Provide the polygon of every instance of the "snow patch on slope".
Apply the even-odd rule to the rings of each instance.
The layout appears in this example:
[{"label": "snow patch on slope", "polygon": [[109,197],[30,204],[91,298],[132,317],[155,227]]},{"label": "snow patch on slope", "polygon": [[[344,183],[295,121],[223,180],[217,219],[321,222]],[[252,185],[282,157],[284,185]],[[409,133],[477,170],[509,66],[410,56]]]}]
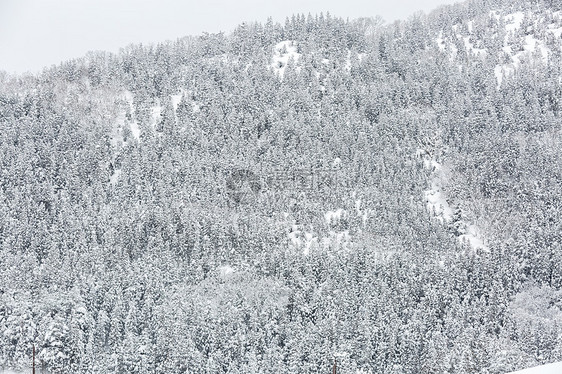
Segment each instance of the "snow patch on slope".
[{"label": "snow patch on slope", "polygon": [[192,101],[192,109],[193,113],[199,113],[201,110],[201,105],[196,101]]},{"label": "snow patch on slope", "polygon": [[499,20],[501,17],[499,12],[495,10],[493,10],[489,12],[489,17],[492,17],[496,19],[497,20]]},{"label": "snow patch on slope", "polygon": [[439,35],[436,40],[437,45],[440,51],[444,51],[446,47],[446,44],[444,39],[443,38],[443,33],[444,32],[440,31]]},{"label": "snow patch on slope", "polygon": [[454,210],[450,205],[442,186],[443,170],[441,163],[431,153],[424,149],[417,149],[416,156],[423,159],[424,168],[432,171],[430,182],[430,188],[424,192],[427,209],[441,224],[453,224],[458,227],[462,227],[461,231],[456,233],[458,240],[469,245],[474,250],[479,249],[488,250],[480,233],[479,229],[476,225],[463,222],[452,222],[459,217],[455,217]]},{"label": "snow patch on slope", "polygon": [[443,192],[441,184],[438,178],[434,178],[431,183],[431,188],[425,191],[424,194],[427,206],[428,211],[432,212],[438,220],[442,223],[447,223],[451,222],[453,214],[453,210],[451,209]]},{"label": "snow patch on slope", "polygon": [[526,369],[510,373],[508,374],[558,374],[562,373],[562,362],[555,362],[557,363],[553,363],[540,366]]},{"label": "snow patch on slope", "polygon": [[[501,63],[496,65],[493,72],[496,78],[499,88],[507,77],[514,74],[519,68],[525,59],[532,59],[533,55],[538,56],[544,63],[548,63],[549,53],[547,39],[552,36],[555,40],[559,40],[562,33],[562,25],[559,12],[552,12],[552,22],[544,29],[545,33],[535,32],[536,27],[530,26],[522,31],[527,16],[531,25],[540,25],[545,20],[531,13],[526,14],[521,11],[503,15],[500,10],[491,10],[489,14],[489,18],[504,22],[506,32],[502,50],[507,56],[508,62]],[[476,48],[482,40],[474,39],[480,37],[474,20],[468,20],[465,29],[460,24],[452,25],[453,37],[447,37],[444,29],[440,31],[435,40],[436,45],[440,51],[446,53],[450,51],[449,59],[453,62],[458,54],[458,48],[454,45],[460,42],[470,56],[480,57],[491,52],[484,48]]]},{"label": "snow patch on slope", "polygon": [[[347,72],[350,72],[351,70],[352,64],[351,59],[352,55],[352,51],[350,50],[348,50],[348,51],[344,68]],[[367,54],[363,53],[357,53],[356,55],[359,62],[361,62],[365,56]]]},{"label": "snow patch on slope", "polygon": [[160,100],[157,100],[157,104],[154,106],[150,108],[151,112],[151,126],[154,127],[158,124],[161,120],[162,107],[159,101]]},{"label": "snow patch on slope", "polygon": [[459,240],[464,243],[467,243],[471,248],[476,249],[478,248],[483,249],[487,249],[483,239],[480,234],[477,226],[471,224],[466,227],[466,233],[458,236]]},{"label": "snow patch on slope", "polygon": [[177,110],[179,104],[183,96],[182,92],[181,94],[171,95],[171,100],[174,112],[174,114]]},{"label": "snow patch on slope", "polygon": [[112,186],[116,185],[122,173],[122,170],[120,169],[116,169],[110,177],[109,182]]},{"label": "snow patch on slope", "polygon": [[125,91],[125,99],[127,102],[130,108],[130,112],[133,119],[130,125],[131,132],[134,138],[138,140],[139,140],[140,136],[140,129],[138,123],[134,118],[135,111],[133,94],[129,91]]},{"label": "snow patch on slope", "polygon": [[561,38],[562,34],[562,27],[556,28],[553,27],[549,27],[549,29],[547,31],[553,34],[555,38]]},{"label": "snow patch on slope", "polygon": [[217,269],[222,279],[228,277],[234,273],[235,271],[233,267],[229,265],[225,265],[218,267],[218,269]]},{"label": "snow patch on slope", "polygon": [[487,52],[486,49],[476,48],[475,48],[473,44],[470,40],[470,37],[464,37],[463,39],[466,50],[471,52],[472,54],[477,56],[481,54],[485,54]]},{"label": "snow patch on slope", "polygon": [[[342,218],[347,217],[347,212],[342,208],[332,211],[328,211],[324,216],[325,222],[327,226],[328,230],[322,234],[322,230],[319,232],[310,224],[306,230],[304,225],[296,224],[295,220],[284,221],[283,225],[287,228],[287,239],[289,248],[301,252],[305,256],[309,255],[311,251],[320,249],[325,251],[344,250],[348,250],[352,244],[352,237],[349,230],[337,230],[334,226],[338,224]],[[364,217],[364,222],[367,218],[367,213],[358,209],[358,216],[360,212]],[[285,213],[285,220],[289,217],[289,213]]]},{"label": "snow patch on slope", "polygon": [[538,49],[540,52],[544,62],[548,62],[548,49],[544,44],[543,42],[537,39],[532,35],[527,35],[525,39],[525,44],[523,47],[525,51],[529,52],[533,52]]},{"label": "snow patch on slope", "polygon": [[[550,51],[546,43],[545,35],[532,33],[525,36],[521,48],[523,49],[516,52],[513,45],[510,45],[510,36],[506,35],[502,49],[511,59],[510,63],[496,65],[494,69],[494,73],[497,79],[498,87],[500,87],[505,77],[514,73],[520,66],[523,58],[537,52],[544,63],[547,63]],[[514,34],[520,29],[525,16],[523,12],[516,12],[505,16],[504,19],[506,23],[505,29],[508,34]],[[556,38],[560,38],[562,34],[562,27],[556,23],[551,23],[545,30],[547,34],[550,33]],[[555,11],[552,16],[556,20],[557,15]],[[530,29],[525,32],[532,32],[531,27]],[[498,12],[493,13],[498,15]]]},{"label": "snow patch on slope", "polygon": [[280,42],[276,44],[274,48],[273,59],[271,66],[274,72],[278,74],[281,79],[283,78],[286,67],[290,59],[293,59],[294,63],[297,63],[301,55],[297,51],[296,42],[290,40],[286,40]]},{"label": "snow patch on slope", "polygon": [[506,23],[505,27],[507,32],[511,31],[515,31],[518,30],[521,26],[522,22],[524,18],[524,13],[522,12],[514,12],[516,13],[509,14],[504,17],[504,19]]},{"label": "snow patch on slope", "polygon": [[352,51],[348,50],[347,57],[346,56],[345,70],[347,70],[349,72],[351,69],[352,64],[351,63],[351,52]]},{"label": "snow patch on slope", "polygon": [[123,146],[125,143],[123,131],[125,124],[126,113],[124,111],[119,113],[115,121],[115,125],[111,136],[111,144],[114,148],[115,147]]},{"label": "snow patch on slope", "polygon": [[301,250],[305,256],[309,254],[311,249],[318,244],[318,237],[314,234],[313,230],[307,231],[302,230],[302,226],[300,225],[293,224],[288,234],[289,246],[294,249]]}]

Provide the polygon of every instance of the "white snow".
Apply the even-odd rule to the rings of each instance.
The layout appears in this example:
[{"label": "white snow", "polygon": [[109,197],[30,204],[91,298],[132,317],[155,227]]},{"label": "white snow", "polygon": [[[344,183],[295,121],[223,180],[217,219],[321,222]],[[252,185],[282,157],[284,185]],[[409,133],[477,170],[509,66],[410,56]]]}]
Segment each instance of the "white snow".
[{"label": "white snow", "polygon": [[507,32],[508,31],[514,31],[520,28],[522,22],[524,18],[524,13],[522,12],[514,12],[516,13],[509,14],[504,17],[504,19],[506,23],[505,27]]},{"label": "white snow", "polygon": [[300,237],[300,230],[298,230],[298,226],[294,224],[291,230],[288,234],[289,241],[292,246],[298,248],[302,245],[302,241]]},{"label": "white snow", "polygon": [[224,265],[217,268],[221,277],[224,278],[229,276],[233,274],[234,273],[234,269],[229,265]]},{"label": "white snow", "polygon": [[497,20],[501,19],[500,18],[500,15],[498,11],[494,10],[493,10],[489,12],[489,16],[492,17],[493,17]]},{"label": "white snow", "polygon": [[290,40],[286,40],[280,42],[276,44],[274,48],[273,61],[271,65],[273,71],[277,73],[282,80],[286,67],[291,57],[296,64],[301,56],[297,51],[296,43]]},{"label": "white snow", "polygon": [[120,169],[116,169],[110,177],[110,181],[108,182],[112,185],[115,185],[118,181],[122,173],[122,170]]},{"label": "white snow", "polygon": [[361,199],[359,199],[355,201],[355,207],[357,214],[361,215],[361,203],[362,203]]},{"label": "white snow", "polygon": [[[357,217],[361,218],[362,223],[362,227],[365,228],[368,217],[369,219],[370,210],[367,208],[362,208],[363,203],[361,199],[356,199],[355,202],[354,207],[355,205],[355,211],[357,215]],[[355,192],[352,197],[355,198]]]},{"label": "white snow", "polygon": [[151,108],[151,126],[155,127],[157,123],[161,120],[162,107],[159,102],[158,104],[152,107]]},{"label": "white snow", "polygon": [[441,184],[438,178],[432,180],[430,189],[424,192],[428,210],[434,213],[436,218],[442,223],[446,223],[452,220],[453,211],[450,207],[448,203],[442,190]]},{"label": "white snow", "polygon": [[467,228],[467,233],[463,234],[458,237],[460,241],[468,243],[471,248],[476,249],[488,250],[479,232],[478,228],[474,225],[469,225]]},{"label": "white snow", "polygon": [[325,250],[335,245],[337,249],[338,248],[344,249],[348,249],[349,245],[351,241],[351,237],[348,230],[341,231],[341,232],[332,231],[329,232],[327,237],[322,237],[321,242]]},{"label": "white snow", "polygon": [[341,164],[341,159],[338,157],[336,157],[333,161],[333,166],[340,166]]},{"label": "white snow", "polygon": [[562,362],[555,362],[557,363],[553,363],[535,367],[521,370],[510,373],[508,374],[558,374],[562,373]]},{"label": "white snow", "polygon": [[[349,72],[351,69],[352,64],[351,63],[351,50],[348,50],[347,56],[346,58],[346,62],[344,66],[344,69]],[[362,60],[366,55],[365,53],[357,53],[356,55],[359,61],[361,62]]]},{"label": "white snow", "polygon": [[[285,220],[281,222],[283,226],[287,227],[287,237],[289,248],[297,251],[301,251],[304,256],[309,255],[312,250],[320,248],[324,250],[347,250],[352,242],[349,230],[337,231],[333,230],[329,230],[326,235],[320,235],[316,233],[312,225],[309,225],[308,229],[304,229],[302,224],[296,224],[294,220],[286,221],[290,214],[285,214]],[[344,209],[339,209],[328,214],[332,214],[337,218],[346,215]]]},{"label": "white snow", "polygon": [[525,39],[525,43],[524,47],[525,51],[529,52],[533,52],[537,49],[539,49],[541,53],[544,62],[546,63],[548,60],[548,50],[542,41],[537,40],[533,35],[527,35]]},{"label": "white snow", "polygon": [[298,249],[302,249],[303,253],[305,256],[309,254],[312,247],[318,244],[318,237],[316,237],[312,231],[312,226],[310,232],[305,231],[303,232],[300,225],[293,224],[288,234],[289,244],[291,248]]},{"label": "white snow", "polygon": [[454,60],[458,53],[458,49],[456,45],[452,43],[450,43],[451,51],[450,61],[452,61]]},{"label": "white snow", "polygon": [[347,246],[350,241],[350,237],[349,232],[348,230],[345,230],[341,232],[330,232],[330,236],[334,236],[335,238],[335,243],[339,245],[341,245],[345,248],[347,248]]},{"label": "white snow", "polygon": [[133,116],[133,120],[130,124],[131,131],[134,138],[138,140],[139,140],[140,136],[140,129],[138,123],[134,118],[135,109],[134,106],[134,99],[132,93],[129,91],[125,91],[125,98],[129,105],[131,114]]},{"label": "white snow", "polygon": [[365,210],[362,215],[361,217],[362,219],[362,226],[365,227],[366,225],[367,220],[369,217],[369,211]]},{"label": "white snow", "polygon": [[[457,55],[458,51],[458,49],[454,43],[449,42],[443,38],[443,34],[441,31],[436,39],[436,42],[438,47],[441,52],[445,52],[447,47],[451,48],[450,49],[449,61],[453,62]],[[461,36],[457,34],[457,37],[461,38]]]},{"label": "white snow", "polygon": [[345,68],[348,71],[352,70],[351,69],[351,52],[349,49],[347,54]]},{"label": "white snow", "polygon": [[222,53],[224,54],[217,55],[209,58],[209,61],[216,63],[228,64],[229,62],[229,58],[227,53]]},{"label": "white snow", "polygon": [[308,255],[313,244],[317,244],[318,242],[318,238],[313,235],[313,233],[305,232],[305,246],[303,252],[304,255]]},{"label": "white snow", "polygon": [[487,50],[483,49],[477,48],[474,47],[472,42],[470,42],[470,37],[464,37],[463,40],[464,40],[465,48],[469,51],[474,55],[478,56],[480,54],[485,54]]},{"label": "white snow", "polygon": [[175,113],[177,110],[177,108],[183,96],[182,92],[181,94],[171,95],[171,100],[174,111]]},{"label": "white snow", "polygon": [[[430,188],[424,192],[424,195],[428,211],[433,214],[435,218],[443,224],[451,223],[453,220],[453,210],[447,201],[447,197],[442,188],[442,178],[443,170],[442,166],[431,153],[423,149],[417,149],[416,156],[423,158],[424,168],[432,171],[432,175],[430,181]],[[458,240],[464,243],[467,242],[472,249],[488,250],[481,235],[479,229],[476,225],[465,223],[466,229],[464,233],[457,236]]]},{"label": "white snow", "polygon": [[[507,34],[502,49],[504,53],[511,57],[511,62],[501,65],[497,65],[494,69],[494,73],[496,77],[499,89],[502,83],[504,78],[514,73],[521,65],[522,58],[538,52],[544,63],[548,62],[549,53],[544,36],[537,38],[538,34],[525,35],[521,51],[516,51],[510,43],[510,39]],[[525,16],[523,12],[515,12],[504,17],[506,24],[506,30],[508,33],[513,32],[520,28],[523,20]],[[546,32],[558,37],[562,34],[562,28],[557,28],[558,25],[553,23],[546,28]]]},{"label": "white snow", "polygon": [[440,51],[444,51],[446,46],[445,43],[444,38],[443,40],[443,35],[442,30],[439,34],[438,39],[437,37],[436,42]]},{"label": "white snow", "polygon": [[116,147],[124,144],[125,143],[123,135],[123,128],[125,124],[125,113],[123,113],[125,112],[119,113],[118,118],[117,116],[116,121],[111,138],[111,142],[112,146]]},{"label": "white snow", "polygon": [[200,104],[195,101],[192,101],[192,109],[194,113],[196,113],[200,112]]},{"label": "white snow", "polygon": [[135,121],[134,121],[130,124],[131,130],[131,132],[134,138],[138,140],[140,139],[140,129],[138,123]]},{"label": "white snow", "polygon": [[504,67],[499,65],[496,65],[495,69],[494,67],[494,73],[496,77],[497,81],[497,87],[499,88],[501,85],[505,73],[504,71]]},{"label": "white snow", "polygon": [[557,39],[561,38],[562,32],[562,27],[555,28],[555,25],[553,24],[548,26],[547,32],[549,32],[553,34]]}]

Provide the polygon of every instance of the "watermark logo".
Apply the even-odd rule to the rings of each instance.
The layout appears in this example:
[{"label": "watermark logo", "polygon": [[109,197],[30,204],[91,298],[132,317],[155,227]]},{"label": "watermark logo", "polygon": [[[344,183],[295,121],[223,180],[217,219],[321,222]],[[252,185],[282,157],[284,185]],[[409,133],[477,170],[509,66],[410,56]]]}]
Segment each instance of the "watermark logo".
[{"label": "watermark logo", "polygon": [[231,200],[237,203],[246,203],[252,201],[260,192],[287,191],[316,191],[334,187],[337,183],[337,175],[334,169],[316,169],[312,168],[292,169],[282,169],[272,170],[268,172],[262,172],[258,174],[252,170],[240,168],[230,171],[227,176],[226,181],[227,194]]},{"label": "watermark logo", "polygon": [[246,203],[253,198],[252,197],[260,192],[263,187],[259,177],[253,172],[247,169],[235,169],[229,173],[226,179],[227,196],[236,203]]},{"label": "watermark logo", "polygon": [[280,190],[295,189],[307,191],[318,190],[331,187],[336,184],[336,173],[330,169],[295,169],[289,170],[285,169],[279,170],[275,170],[266,175],[266,187],[270,189]]}]

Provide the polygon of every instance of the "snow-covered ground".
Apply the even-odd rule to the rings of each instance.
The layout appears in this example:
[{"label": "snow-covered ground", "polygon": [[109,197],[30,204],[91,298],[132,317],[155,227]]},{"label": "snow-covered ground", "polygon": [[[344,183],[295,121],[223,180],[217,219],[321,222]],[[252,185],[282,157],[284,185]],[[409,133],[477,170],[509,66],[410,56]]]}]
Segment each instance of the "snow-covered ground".
[{"label": "snow-covered ground", "polygon": [[345,69],[350,72],[352,64],[351,63],[351,51],[348,51],[348,53],[346,59]]},{"label": "snow-covered ground", "polygon": [[442,168],[440,163],[424,149],[418,149],[416,153],[417,156],[423,159],[424,168],[432,171],[432,177],[430,181],[430,188],[424,192],[424,195],[428,211],[434,214],[435,218],[439,220],[443,224],[451,222],[453,217],[453,211],[448,202],[442,188],[441,175],[441,170]]},{"label": "snow-covered ground", "polygon": [[468,224],[466,228],[465,234],[458,235],[458,237],[461,242],[465,242],[471,246],[469,247],[476,249],[476,248],[487,249],[487,248],[477,226],[472,224]]},{"label": "snow-covered ground", "polygon": [[437,177],[431,181],[430,189],[424,191],[424,195],[426,200],[427,206],[428,211],[432,212],[438,220],[442,223],[448,223],[452,221],[453,211],[449,205],[442,190],[441,182]]},{"label": "snow-covered ground", "polygon": [[504,17],[504,19],[506,23],[505,27],[506,31],[511,32],[518,30],[521,26],[522,22],[524,18],[524,13],[522,12],[514,12],[516,13],[509,14]]},{"label": "snow-covered ground", "polygon": [[183,96],[182,92],[181,94],[171,95],[171,100],[174,112],[174,114],[177,110],[179,104]]},{"label": "snow-covered ground", "polygon": [[126,91],[125,94],[125,98],[130,108],[130,112],[133,118],[132,122],[130,124],[131,133],[135,139],[139,140],[140,136],[140,129],[138,123],[134,118],[135,111],[133,95],[130,91]]},{"label": "snow-covered ground", "polygon": [[[342,219],[346,219],[349,214],[343,207],[325,212],[323,216],[327,231],[321,230],[315,230],[311,224],[309,226],[297,224],[295,220],[291,220],[289,214],[285,212],[285,221],[284,225],[287,230],[287,238],[290,248],[301,251],[305,256],[309,254],[311,250],[318,249],[329,250],[327,249],[349,250],[352,243],[352,236],[349,230],[338,229],[338,225]],[[370,214],[367,209],[361,209],[361,200],[355,200],[355,210],[350,212],[354,214],[361,220],[364,227]]]},{"label": "snow-covered ground", "polygon": [[[530,55],[536,51],[538,51],[544,63],[548,62],[549,49],[547,48],[545,40],[538,39],[533,33],[525,36],[523,46],[523,50],[516,52],[509,43],[509,35],[520,29],[525,16],[523,12],[510,13],[504,17],[506,24],[505,29],[508,34],[505,38],[503,50],[511,59],[511,63],[496,66],[494,72],[498,82],[498,86],[500,86],[505,76],[513,74],[520,66],[522,58],[526,55]],[[552,33],[555,37],[559,38],[562,33],[562,27],[557,27],[557,24],[551,24],[546,29],[547,33]],[[553,15],[556,19],[556,14]]]},{"label": "snow-covered ground", "polygon": [[485,54],[487,52],[486,49],[476,48],[470,40],[470,37],[463,37],[465,48],[469,51],[474,55],[477,56],[481,54]]},{"label": "snow-covered ground", "polygon": [[[416,156],[423,159],[424,168],[433,171],[429,182],[430,188],[424,191],[424,195],[428,211],[438,220],[443,224],[449,224],[453,223],[454,215],[454,210],[449,204],[447,195],[443,189],[442,183],[443,177],[443,169],[441,163],[429,151],[422,149],[417,149]],[[457,236],[458,240],[469,245],[474,250],[478,249],[489,250],[485,244],[479,228],[475,225],[467,222],[459,222],[460,226],[464,227],[463,233]]]},{"label": "snow-covered ground", "polygon": [[229,265],[222,265],[217,269],[221,277],[222,278],[226,278],[232,275],[235,271],[233,267]]},{"label": "snow-covered ground", "polygon": [[301,55],[297,51],[296,43],[294,41],[286,40],[280,42],[275,45],[274,50],[273,57],[273,61],[271,65],[273,71],[277,73],[282,80],[285,70],[290,59],[293,59],[293,63],[297,63]]},{"label": "snow-covered ground", "polygon": [[555,362],[557,363],[553,363],[540,366],[526,369],[510,373],[508,374],[561,374],[562,372],[562,362]]},{"label": "snow-covered ground", "polygon": [[[546,33],[535,33],[533,27],[529,27],[525,30],[520,30],[526,22],[527,16],[531,25],[536,25],[545,20],[531,13],[518,12],[502,15],[500,11],[494,11],[489,12],[489,17],[504,22],[506,33],[502,49],[508,61],[495,65],[494,72],[499,88],[505,77],[514,74],[524,59],[536,53],[541,57],[543,62],[547,64],[550,51],[547,44],[547,39],[552,35],[555,40],[559,40],[562,33],[562,22],[559,11],[551,14],[553,22],[546,27]],[[462,42],[467,52],[471,55],[476,57],[485,55],[489,51],[484,48],[478,48],[474,45],[478,43],[473,39],[476,31],[474,21],[467,21],[467,26],[465,30],[458,24],[453,26],[453,37]],[[445,35],[444,31],[440,31],[435,40],[438,48],[443,52],[450,50],[450,60],[454,61],[458,53],[455,42]]]},{"label": "snow-covered ground", "polygon": [[288,234],[289,243],[292,248],[302,250],[304,255],[308,255],[313,247],[318,245],[318,237],[314,233],[311,226],[309,231],[304,231],[301,225],[293,224]]},{"label": "snow-covered ground", "polygon": [[115,185],[118,181],[122,173],[122,170],[120,169],[116,169],[112,175],[111,174],[109,182],[111,185]]},{"label": "snow-covered ground", "polygon": [[162,106],[160,104],[159,99],[156,105],[151,107],[151,126],[154,127],[161,121]]}]

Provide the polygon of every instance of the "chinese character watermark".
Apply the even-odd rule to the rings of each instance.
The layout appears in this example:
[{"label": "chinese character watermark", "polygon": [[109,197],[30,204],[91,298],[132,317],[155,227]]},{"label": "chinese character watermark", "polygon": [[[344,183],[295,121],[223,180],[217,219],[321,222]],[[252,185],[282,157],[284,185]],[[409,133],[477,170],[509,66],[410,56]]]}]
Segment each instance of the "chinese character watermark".
[{"label": "chinese character watermark", "polygon": [[236,169],[231,171],[226,179],[226,187],[228,192],[228,196],[236,202],[244,202],[261,192],[290,190],[301,191],[308,191],[321,190],[334,187],[337,183],[337,173],[332,169],[300,168],[302,169],[278,169],[258,174],[248,169]]}]

